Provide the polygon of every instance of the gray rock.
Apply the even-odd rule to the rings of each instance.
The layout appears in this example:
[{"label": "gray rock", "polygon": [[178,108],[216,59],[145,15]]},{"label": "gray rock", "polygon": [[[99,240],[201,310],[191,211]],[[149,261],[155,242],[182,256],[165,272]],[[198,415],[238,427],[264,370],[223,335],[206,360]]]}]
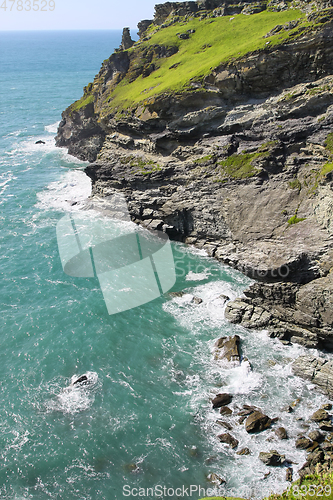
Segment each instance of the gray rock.
[{"label": "gray rock", "polygon": [[292,366],[293,374],[310,381],[318,386],[321,391],[322,392],[330,397],[333,397],[333,361],[329,361],[325,359],[313,357],[315,356],[304,355],[295,360]]}]

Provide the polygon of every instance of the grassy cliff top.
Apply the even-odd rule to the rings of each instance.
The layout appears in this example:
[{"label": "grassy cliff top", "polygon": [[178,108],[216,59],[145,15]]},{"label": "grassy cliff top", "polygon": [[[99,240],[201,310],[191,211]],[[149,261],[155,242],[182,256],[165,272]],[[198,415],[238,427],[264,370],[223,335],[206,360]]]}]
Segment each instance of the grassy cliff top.
[{"label": "grassy cliff top", "polygon": [[[242,58],[249,53],[278,45],[298,37],[311,27],[311,23],[307,21],[305,13],[298,9],[289,8],[278,12],[267,10],[249,15],[239,14],[216,17],[199,17],[189,16],[173,19],[161,26],[151,24],[144,36],[127,51],[129,67],[127,72],[111,83],[106,81],[107,66],[112,57],[104,62],[100,72],[95,78],[94,83],[87,86],[85,95],[72,106],[72,110],[77,110],[94,101],[98,102],[97,111],[104,115],[122,111],[152,102],[157,96],[195,90],[216,68],[233,60]],[[162,57],[158,51],[154,51],[154,47],[162,47],[170,51],[172,55]],[[277,31],[266,38],[265,35],[278,26]]]},{"label": "grassy cliff top", "polygon": [[[113,100],[110,107],[125,106],[130,106],[151,97],[164,92],[177,92],[185,90],[190,86],[191,82],[199,82],[213,70],[223,63],[235,58],[240,58],[250,52],[278,43],[294,34],[297,28],[291,31],[284,31],[267,39],[262,37],[278,24],[284,24],[296,19],[300,19],[306,17],[301,11],[293,9],[280,12],[274,12],[264,11],[257,14],[247,15],[241,14],[201,20],[196,18],[185,22],[180,22],[165,28],[161,28],[151,35],[150,40],[141,42],[131,49],[134,53],[139,46],[143,47],[156,44],[167,46],[177,46],[178,52],[172,56],[155,61],[156,69],[146,78],[141,76],[131,83],[125,78],[117,87],[113,93]],[[195,30],[195,32],[190,34],[188,39],[182,40],[176,35]]]}]

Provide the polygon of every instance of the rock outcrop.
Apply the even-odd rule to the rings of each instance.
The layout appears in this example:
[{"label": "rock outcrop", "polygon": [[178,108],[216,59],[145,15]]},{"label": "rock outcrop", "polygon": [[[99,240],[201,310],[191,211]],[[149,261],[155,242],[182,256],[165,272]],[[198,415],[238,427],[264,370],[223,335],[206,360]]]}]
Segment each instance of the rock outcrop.
[{"label": "rock outcrop", "polygon": [[316,385],[317,385],[320,390],[331,398],[333,398],[333,361],[308,355],[298,357],[293,363],[292,368],[294,374],[300,377],[310,381]]},{"label": "rock outcrop", "polygon": [[[85,87],[83,97],[65,111],[58,130],[57,145],[67,147],[70,154],[92,162],[85,170],[93,182],[93,195],[106,196],[118,189],[125,195],[132,220],[148,228],[164,231],[172,238],[206,249],[207,253],[258,281],[247,290],[244,297],[227,304],[226,318],[247,328],[264,329],[285,342],[298,342],[306,346],[333,350],[332,292],[333,288],[332,259],[333,253],[333,29],[332,0],[298,3],[304,14],[295,11],[295,18],[267,29],[255,50],[216,62],[201,78],[190,78],[182,90],[159,91],[163,77],[157,78],[159,67],[167,68],[165,79],[187,62],[179,57],[181,44],[194,43],[198,35],[191,22],[213,23],[223,16],[255,15],[266,6],[248,0],[237,4],[215,0],[169,3],[156,6],[154,19],[139,23],[140,40],[127,50],[129,40],[104,63],[94,82]],[[267,4],[268,12],[288,12],[288,3],[271,1]],[[139,82],[147,82],[131,101],[126,89]],[[210,46],[199,46],[198,51],[208,51]],[[173,28],[179,23],[178,34]],[[173,30],[168,40],[168,29]]]},{"label": "rock outcrop", "polygon": [[267,329],[271,337],[276,337],[287,342],[296,342],[309,347],[323,348],[333,350],[333,283],[331,272],[328,276],[316,279],[302,286],[298,284],[288,283],[278,283],[270,284],[256,283],[244,292],[245,297],[239,298],[232,302],[228,302],[225,313],[226,318],[233,323],[238,323],[248,328],[261,329]]}]

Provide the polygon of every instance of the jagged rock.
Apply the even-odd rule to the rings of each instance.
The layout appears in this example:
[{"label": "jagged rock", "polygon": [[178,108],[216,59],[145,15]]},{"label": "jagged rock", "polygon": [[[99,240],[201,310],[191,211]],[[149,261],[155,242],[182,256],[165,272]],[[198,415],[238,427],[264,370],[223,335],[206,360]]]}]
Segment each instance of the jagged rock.
[{"label": "jagged rock", "polygon": [[229,416],[233,413],[231,409],[227,406],[222,406],[220,409],[220,414],[222,415]]},{"label": "jagged rock", "polygon": [[227,482],[226,481],[226,480],[221,477],[215,473],[212,473],[208,475],[207,478],[208,481],[214,484],[221,485]]},{"label": "jagged rock", "polygon": [[273,466],[277,466],[282,465],[282,464],[285,460],[285,456],[280,454],[275,450],[271,450],[270,452],[260,452],[259,455],[259,459],[266,465]]},{"label": "jagged rock", "polygon": [[221,420],[217,420],[216,423],[222,426],[223,428],[224,426],[227,430],[231,430],[233,429],[232,425],[227,422]]},{"label": "jagged rock", "polygon": [[231,362],[235,362],[240,363],[240,353],[239,349],[240,341],[240,336],[236,335],[232,337],[222,337],[216,342],[215,347],[216,347],[215,352],[215,359],[225,359]]},{"label": "jagged rock", "polygon": [[318,422],[327,421],[329,416],[326,410],[320,409],[315,412],[314,412],[310,418],[311,421]]},{"label": "jagged rock", "polygon": [[328,421],[321,421],[319,424],[319,428],[324,431],[327,431],[332,432],[333,430],[333,426],[330,420],[326,420]]},{"label": "jagged rock", "polygon": [[333,397],[333,361],[329,361],[325,359],[317,358],[313,356],[305,355],[295,359],[292,365],[292,370],[294,374],[312,382],[318,386],[321,391],[331,397]]},{"label": "jagged rock", "polygon": [[271,420],[267,415],[265,415],[259,411],[255,411],[248,416],[245,423],[245,427],[247,432],[250,433],[260,432],[270,427],[272,421]]},{"label": "jagged rock", "polygon": [[194,296],[192,300],[191,299],[191,303],[198,305],[202,303],[204,301],[199,297]]},{"label": "jagged rock", "polygon": [[219,296],[219,300],[220,299],[225,303],[229,301],[230,299],[230,297],[226,295],[222,294]]},{"label": "jagged rock", "polygon": [[218,440],[219,438],[220,442],[227,444],[231,446],[231,448],[235,448],[237,447],[239,443],[237,439],[232,436],[232,435],[228,433],[226,433],[218,435]]},{"label": "jagged rock", "polygon": [[307,457],[307,463],[313,466],[317,465],[318,463],[322,463],[324,459],[324,454],[323,450],[319,449],[317,449],[309,454]]},{"label": "jagged rock", "polygon": [[291,482],[293,481],[293,469],[289,467],[288,467],[286,471],[286,481]]},{"label": "jagged rock", "polygon": [[309,432],[309,438],[313,441],[318,442],[318,443],[323,441],[325,439],[323,434],[316,430]]},{"label": "jagged rock", "polygon": [[246,448],[243,448],[237,452],[236,453],[237,455],[244,456],[242,455],[247,455],[251,454],[251,450],[250,452],[249,448],[245,447]]},{"label": "jagged rock", "polygon": [[133,46],[134,42],[135,44],[134,40],[132,40],[130,33],[130,29],[128,28],[123,28],[122,39],[121,46],[120,46],[122,50],[126,50]]},{"label": "jagged rock", "polygon": [[228,405],[232,400],[232,396],[230,394],[224,393],[220,393],[222,394],[217,394],[213,400],[212,399],[213,408],[220,408],[220,407]]},{"label": "jagged rock", "polygon": [[296,440],[295,445],[297,449],[307,449],[311,447],[313,443],[312,442],[311,440],[303,436],[301,436]]},{"label": "jagged rock", "polygon": [[141,39],[142,37],[148,28],[153,22],[153,20],[143,20],[139,22],[137,26],[138,26],[138,34]]},{"label": "jagged rock", "polygon": [[288,439],[288,437],[286,429],[284,427],[280,427],[275,430],[275,433],[279,439],[284,440],[284,439]]}]

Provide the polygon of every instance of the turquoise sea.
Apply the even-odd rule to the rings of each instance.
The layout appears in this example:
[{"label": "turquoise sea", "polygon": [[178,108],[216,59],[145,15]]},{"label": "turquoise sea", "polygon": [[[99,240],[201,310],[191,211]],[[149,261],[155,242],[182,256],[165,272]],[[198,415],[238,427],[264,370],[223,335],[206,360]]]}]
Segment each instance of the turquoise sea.
[{"label": "turquoise sea", "polygon": [[[63,273],[57,245],[56,224],[65,215],[77,209],[90,193],[90,182],[83,171],[85,165],[54,145],[54,138],[62,110],[82,95],[82,88],[93,79],[101,64],[120,43],[121,31],[81,32],[0,32],[0,221],[1,225],[0,350],[0,499],[118,500],[140,496],[147,498],[199,498],[216,486],[206,479],[213,472],[226,481],[215,493],[261,498],[272,491],[281,491],[287,486],[284,467],[269,470],[258,459],[258,452],[276,448],[293,461],[294,475],[305,460],[305,452],[294,449],[294,438],[303,430],[304,420],[327,399],[314,391],[312,386],[294,377],[290,367],[292,359],[304,351],[300,346],[289,347],[267,337],[266,332],[251,332],[225,322],[222,293],[234,299],[252,282],[241,274],[208,258],[204,252],[172,243],[178,278],[172,290],[186,292],[182,297],[166,294],[142,306],[109,316],[97,278],[73,278]],[[215,437],[226,430],[216,421],[224,419],[211,406],[211,398],[220,391],[232,393],[234,414],[244,403],[257,405],[272,417],[280,416],[279,424],[288,430],[290,440],[278,441],[272,429],[253,437],[248,435],[236,416],[227,417],[240,448],[248,447],[252,454],[242,457]],[[213,349],[216,338],[237,333],[241,338],[243,355],[250,359],[251,370],[246,362],[232,368],[214,360]],[[66,390],[72,378],[88,372],[94,383],[88,386]],[[280,412],[282,407],[296,400],[295,413]],[[204,300],[199,304],[192,303],[193,295]],[[35,144],[40,139],[46,144]]]}]

